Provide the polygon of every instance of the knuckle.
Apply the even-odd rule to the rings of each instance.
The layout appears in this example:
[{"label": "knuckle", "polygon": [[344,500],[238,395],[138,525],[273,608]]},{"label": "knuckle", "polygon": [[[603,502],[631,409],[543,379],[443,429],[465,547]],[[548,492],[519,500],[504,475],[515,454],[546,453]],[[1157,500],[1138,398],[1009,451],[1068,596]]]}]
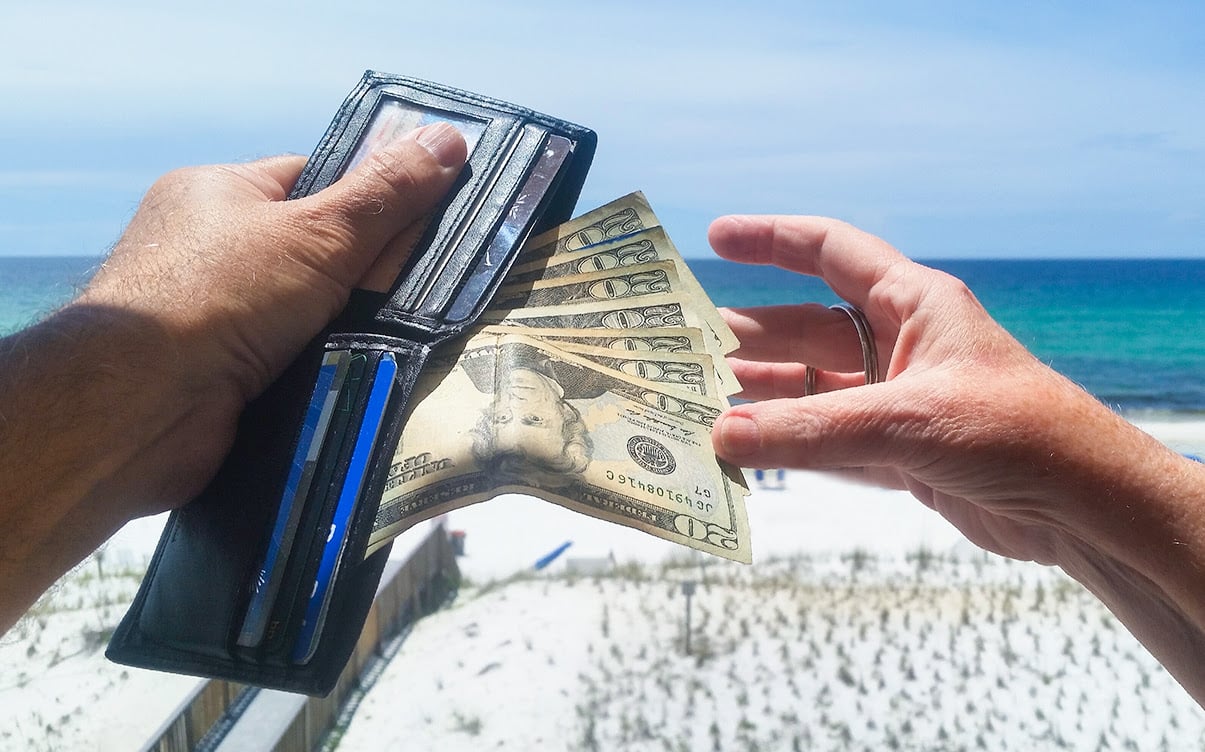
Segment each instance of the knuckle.
[{"label": "knuckle", "polygon": [[147,191],[143,200],[144,205],[157,206],[187,194],[198,178],[202,168],[194,167],[183,167],[174,169],[157,178]]},{"label": "knuckle", "polygon": [[948,273],[938,270],[931,270],[931,284],[934,290],[951,300],[963,303],[978,302],[967,284],[960,279]]},{"label": "knuckle", "polygon": [[421,160],[414,158],[413,150],[383,149],[372,153],[365,159],[366,169],[378,179],[395,189],[406,189],[414,186],[422,182]]},{"label": "knuckle", "polygon": [[791,434],[797,461],[804,466],[822,467],[831,464],[829,453],[832,438],[829,423],[818,414],[810,411],[802,411],[794,417]]},{"label": "knuckle", "polygon": [[347,220],[348,215],[347,211],[332,211],[329,206],[307,205],[296,209],[292,214],[290,226],[284,234],[286,238],[295,238],[302,239],[305,245],[316,245],[324,247],[343,247],[352,242],[354,235],[352,223]]}]

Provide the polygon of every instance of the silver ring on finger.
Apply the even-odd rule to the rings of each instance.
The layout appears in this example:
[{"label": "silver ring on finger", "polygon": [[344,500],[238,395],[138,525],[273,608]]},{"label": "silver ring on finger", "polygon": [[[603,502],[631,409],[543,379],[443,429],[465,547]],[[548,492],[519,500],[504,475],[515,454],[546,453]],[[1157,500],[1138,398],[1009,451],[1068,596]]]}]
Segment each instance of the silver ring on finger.
[{"label": "silver ring on finger", "polygon": [[[879,383],[881,379],[877,350],[872,329],[868,320],[863,311],[859,307],[843,302],[829,307],[833,310],[841,310],[849,316],[857,332],[862,350],[865,379],[865,384]],[[805,369],[804,382],[804,395],[809,396],[816,393],[816,383],[817,369],[811,365],[807,365]]]}]

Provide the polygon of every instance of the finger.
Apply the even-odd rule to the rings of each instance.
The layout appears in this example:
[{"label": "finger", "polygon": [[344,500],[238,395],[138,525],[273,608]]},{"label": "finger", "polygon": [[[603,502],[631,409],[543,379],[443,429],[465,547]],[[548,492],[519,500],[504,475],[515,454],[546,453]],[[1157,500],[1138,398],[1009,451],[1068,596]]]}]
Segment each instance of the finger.
[{"label": "finger", "polygon": [[[759,361],[748,361],[729,356],[728,362],[743,389],[737,396],[746,399],[763,400],[806,396],[804,389],[806,365],[797,363],[770,363]],[[815,393],[821,393],[863,385],[866,377],[864,373],[838,373],[819,369],[816,374]]]},{"label": "finger", "polygon": [[722,317],[742,344],[732,355],[748,361],[789,362],[810,364],[822,369],[848,372],[862,369],[864,364],[860,340],[857,331],[848,314],[817,304],[753,308],[720,309]]},{"label": "finger", "polygon": [[725,259],[755,264],[772,264],[794,272],[820,277],[843,299],[865,309],[870,301],[870,291],[887,273],[893,265],[909,262],[894,248],[880,239],[837,220],[818,217],[744,215],[722,217],[714,221],[709,230],[709,241],[718,255]]},{"label": "finger", "polygon": [[919,411],[912,417],[892,406],[910,404],[900,390],[889,382],[795,399],[781,399],[736,405],[724,412],[714,425],[712,434],[714,450],[723,458],[744,467],[780,467],[827,470],[855,467],[909,467],[917,460],[912,455],[921,444],[908,439],[914,435],[923,438],[929,428]]},{"label": "finger", "polygon": [[736,396],[745,399],[759,400],[794,397],[801,397],[804,393],[805,365],[796,363],[778,364],[744,360],[730,355],[727,360],[742,388]]},{"label": "finger", "polygon": [[341,277],[348,286],[361,278],[384,246],[402,230],[431,210],[453,184],[466,159],[466,147],[463,137],[448,123],[437,123],[416,130],[370,154],[350,172],[329,187],[311,196],[281,205],[289,207],[306,223],[329,255],[328,261],[343,270]]}]

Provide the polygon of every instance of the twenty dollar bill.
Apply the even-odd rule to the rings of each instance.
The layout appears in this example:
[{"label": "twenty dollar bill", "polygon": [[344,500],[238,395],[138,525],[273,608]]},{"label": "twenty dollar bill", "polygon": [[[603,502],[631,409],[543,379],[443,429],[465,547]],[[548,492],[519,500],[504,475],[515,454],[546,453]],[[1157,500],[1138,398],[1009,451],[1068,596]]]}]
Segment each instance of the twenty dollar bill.
[{"label": "twenty dollar bill", "polygon": [[421,520],[508,492],[527,493],[595,517],[625,525],[729,559],[751,562],[751,549],[743,496],[747,493],[739,470],[715,458],[709,431],[723,404],[670,384],[645,381],[523,335],[482,333],[462,344],[440,350],[416,386],[409,417],[395,456],[369,544],[370,552]]}]

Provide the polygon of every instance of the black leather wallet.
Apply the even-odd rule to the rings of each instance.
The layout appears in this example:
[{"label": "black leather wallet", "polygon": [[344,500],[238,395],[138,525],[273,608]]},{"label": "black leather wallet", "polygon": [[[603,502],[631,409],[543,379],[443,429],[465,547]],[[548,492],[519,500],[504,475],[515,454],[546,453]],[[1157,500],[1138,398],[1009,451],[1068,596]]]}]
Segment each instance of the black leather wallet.
[{"label": "black leather wallet", "polygon": [[234,447],[215,478],[199,497],[171,515],[138,594],[111,639],[106,656],[127,665],[214,677],[311,694],[326,694],[334,685],[359,636],[389,549],[364,554],[412,388],[433,346],[462,333],[486,307],[526,237],[569,219],[593,155],[597,137],[589,130],[517,106],[427,82],[369,71],[343,104],[307,164],[289,198],[307,195],[330,184],[378,144],[416,127],[439,120],[454,123],[469,141],[470,156],[458,183],[431,218],[389,292],[356,290],[346,309],[243,414]]}]

